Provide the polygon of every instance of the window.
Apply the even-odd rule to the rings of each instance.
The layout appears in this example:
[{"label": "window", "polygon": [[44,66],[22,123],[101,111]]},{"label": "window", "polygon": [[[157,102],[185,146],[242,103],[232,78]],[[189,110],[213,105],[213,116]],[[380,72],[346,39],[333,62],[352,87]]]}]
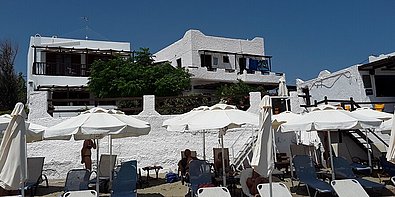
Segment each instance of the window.
[{"label": "window", "polygon": [[229,58],[229,56],[223,56],[223,63],[230,63]]},{"label": "window", "polygon": [[210,55],[201,54],[200,56],[201,62],[201,67],[206,67],[211,68],[212,66],[212,56]]},{"label": "window", "polygon": [[177,67],[181,68],[182,67],[182,63],[181,58],[179,58],[175,61],[177,62]]},{"label": "window", "polygon": [[213,65],[218,65],[218,58],[217,57],[213,57]]},{"label": "window", "polygon": [[376,75],[374,76],[375,80],[375,84],[376,96],[379,97],[395,97],[395,89],[390,87],[394,84],[395,84],[395,76],[393,75]]},{"label": "window", "polygon": [[370,75],[362,75],[363,85],[364,83],[364,88],[372,88],[371,80]]}]

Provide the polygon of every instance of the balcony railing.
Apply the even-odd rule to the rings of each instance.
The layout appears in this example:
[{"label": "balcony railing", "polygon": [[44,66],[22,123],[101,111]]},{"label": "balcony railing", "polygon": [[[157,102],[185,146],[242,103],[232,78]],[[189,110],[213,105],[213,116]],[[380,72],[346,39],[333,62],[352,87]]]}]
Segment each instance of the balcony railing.
[{"label": "balcony railing", "polygon": [[90,73],[89,69],[89,65],[83,64],[68,63],[50,62],[34,62],[33,64],[33,68],[32,73],[36,75],[40,75],[61,76],[71,76],[88,77]]}]

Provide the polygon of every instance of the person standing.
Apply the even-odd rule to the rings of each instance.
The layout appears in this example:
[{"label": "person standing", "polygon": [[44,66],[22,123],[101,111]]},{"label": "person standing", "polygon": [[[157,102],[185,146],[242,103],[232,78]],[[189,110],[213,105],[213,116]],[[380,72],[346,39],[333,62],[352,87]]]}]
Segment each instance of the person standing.
[{"label": "person standing", "polygon": [[92,163],[91,156],[92,155],[91,151],[92,147],[94,149],[96,149],[96,145],[94,141],[90,139],[86,140],[84,140],[83,146],[81,150],[81,163],[84,164],[85,164],[85,169],[87,169],[91,171],[92,167]]}]

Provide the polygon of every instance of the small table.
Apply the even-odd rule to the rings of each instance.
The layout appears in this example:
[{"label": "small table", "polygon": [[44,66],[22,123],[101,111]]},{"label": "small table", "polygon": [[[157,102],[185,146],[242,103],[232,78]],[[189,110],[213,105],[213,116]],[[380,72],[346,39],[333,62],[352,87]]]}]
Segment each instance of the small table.
[{"label": "small table", "polygon": [[145,170],[147,172],[147,176],[146,180],[148,181],[150,177],[149,174],[149,173],[151,170],[155,170],[156,175],[156,179],[158,179],[159,170],[164,168],[161,166],[147,166],[141,169]]}]

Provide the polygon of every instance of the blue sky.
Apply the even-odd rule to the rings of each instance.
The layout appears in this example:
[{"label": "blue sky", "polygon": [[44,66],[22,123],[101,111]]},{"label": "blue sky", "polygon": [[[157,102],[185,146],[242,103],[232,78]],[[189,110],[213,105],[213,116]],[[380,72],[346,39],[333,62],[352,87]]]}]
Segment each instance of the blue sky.
[{"label": "blue sky", "polygon": [[81,17],[88,16],[88,25],[94,31],[88,31],[89,38],[95,39],[131,42],[133,49],[144,47],[150,48],[151,52],[155,52],[181,38],[187,29],[198,29],[207,35],[212,35],[236,38],[251,39],[257,36],[264,38],[266,55],[272,55],[272,69],[277,72],[285,72],[287,77],[287,83],[294,84],[297,77],[306,80],[316,77],[322,69],[334,71],[359,63],[366,61],[369,55],[376,55],[388,53],[395,51],[395,1],[391,0],[374,1],[370,0],[337,0],[327,1],[305,0],[300,1],[290,0],[277,0],[267,1],[261,0],[227,1],[219,0],[215,1],[203,0],[197,1],[175,0],[114,1],[74,0],[63,1],[43,0],[33,1],[11,0],[0,0],[0,16],[3,24],[0,29],[0,40],[8,39],[19,45],[19,51],[16,61],[16,71],[26,73],[27,55],[29,37],[38,33],[42,36],[50,36],[55,35],[61,37],[84,38],[85,33],[84,29],[85,25]]}]

